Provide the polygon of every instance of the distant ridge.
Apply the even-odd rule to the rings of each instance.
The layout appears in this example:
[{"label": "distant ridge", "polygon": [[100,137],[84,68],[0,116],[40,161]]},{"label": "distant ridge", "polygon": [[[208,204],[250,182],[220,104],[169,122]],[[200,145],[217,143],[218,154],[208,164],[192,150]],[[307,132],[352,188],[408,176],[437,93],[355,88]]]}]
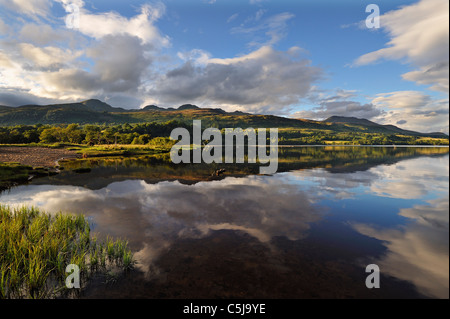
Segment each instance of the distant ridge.
[{"label": "distant ridge", "polygon": [[343,123],[356,124],[372,126],[378,126],[379,124],[363,118],[350,117],[338,116],[332,116],[327,119],[323,121],[325,122],[336,123]]},{"label": "distant ridge", "polygon": [[79,102],[89,108],[90,110],[98,112],[107,112],[116,111],[121,108],[115,108],[108,104],[99,100],[95,99],[90,99],[85,101]]},{"label": "distant ridge", "polygon": [[350,117],[340,116],[332,116],[323,121],[325,123],[341,124],[358,125],[369,127],[373,129],[377,129],[380,133],[393,134],[401,134],[417,136],[424,136],[440,138],[445,138],[449,137],[445,134],[440,132],[424,133],[417,132],[408,130],[405,130],[393,125],[382,125],[363,118]]},{"label": "distant ridge", "polygon": [[382,125],[362,118],[338,116],[333,116],[323,121],[289,118],[272,115],[254,114],[245,113],[240,111],[228,112],[220,108],[201,108],[192,104],[184,104],[176,108],[164,108],[153,105],[148,105],[141,109],[127,109],[113,106],[97,99],[88,99],[81,102],[49,105],[27,105],[16,107],[0,106],[0,126],[7,126],[43,124],[115,124],[156,122],[163,123],[173,120],[192,124],[192,120],[202,120],[205,126],[224,127],[251,127],[312,129],[338,132],[376,133],[390,135],[403,135],[420,137],[449,138],[446,134],[438,132],[430,133],[423,133],[405,130],[393,125]]},{"label": "distant ridge", "polygon": [[175,109],[176,108],[162,108],[155,105],[150,105],[146,106],[140,110],[149,111],[162,111],[187,110],[191,110],[200,109],[198,106],[190,104],[184,104]]},{"label": "distant ridge", "polygon": [[178,110],[184,110],[199,109],[199,107],[195,105],[189,104],[185,104],[183,105],[179,107],[178,106]]},{"label": "distant ridge", "polygon": [[167,109],[159,107],[155,105],[148,105],[143,108],[140,110],[147,111],[167,111]]}]

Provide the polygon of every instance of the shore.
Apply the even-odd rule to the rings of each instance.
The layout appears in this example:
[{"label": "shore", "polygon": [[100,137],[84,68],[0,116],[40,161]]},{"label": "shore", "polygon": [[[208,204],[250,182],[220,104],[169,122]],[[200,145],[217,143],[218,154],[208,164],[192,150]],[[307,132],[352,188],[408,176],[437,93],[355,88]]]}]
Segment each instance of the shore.
[{"label": "shore", "polygon": [[55,149],[40,147],[7,147],[9,146],[1,147],[0,145],[0,162],[4,162],[9,163],[13,162],[34,167],[43,167],[50,168],[58,166],[57,161],[62,159],[79,158],[82,157],[74,151],[72,151],[65,149]]}]

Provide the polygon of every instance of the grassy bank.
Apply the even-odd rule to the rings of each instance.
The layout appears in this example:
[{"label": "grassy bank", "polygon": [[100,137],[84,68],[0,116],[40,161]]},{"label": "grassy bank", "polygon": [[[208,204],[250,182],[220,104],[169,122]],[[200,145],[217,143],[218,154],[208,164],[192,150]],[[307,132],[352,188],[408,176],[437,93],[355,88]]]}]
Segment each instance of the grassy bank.
[{"label": "grassy bank", "polygon": [[53,175],[57,173],[54,170],[47,168],[40,167],[34,168],[28,165],[23,165],[19,163],[8,163],[0,162],[0,192],[17,185],[25,183],[30,179],[36,177]]},{"label": "grassy bank", "polygon": [[20,144],[2,145],[5,147],[11,146],[20,147],[39,147],[51,149],[64,149],[78,153],[78,154],[90,157],[133,156],[158,154],[169,152],[171,148],[177,141],[172,141],[167,138],[155,138],[145,145],[117,144],[107,144],[91,145],[67,143],[54,143],[50,144],[46,143],[40,143]]},{"label": "grassy bank", "polygon": [[103,242],[98,241],[95,237],[91,236],[89,224],[84,216],[63,214],[50,215],[33,208],[24,207],[16,209],[5,206],[0,206],[0,298],[48,298],[68,296],[71,291],[66,286],[65,281],[67,277],[66,268],[70,263],[79,266],[82,289],[93,274],[106,273],[113,269],[126,270],[132,268],[134,263],[132,252],[127,248],[127,242],[122,240],[114,241],[110,238]]},{"label": "grassy bank", "polygon": [[101,145],[87,146],[81,145],[66,147],[66,149],[75,151],[80,154],[86,157],[106,157],[121,156],[125,157],[147,155],[152,155],[170,152],[171,147],[176,143],[172,142],[162,141],[160,144],[156,143],[155,144],[137,145]]},{"label": "grassy bank", "polygon": [[[151,156],[161,154],[167,154],[175,142],[169,140],[165,138],[156,138],[145,145],[96,145],[90,146],[81,144],[61,143],[45,144],[41,143],[0,145],[0,149],[3,155],[3,163],[0,155],[0,192],[17,185],[26,183],[29,179],[57,174],[58,171],[64,169],[64,161],[69,160],[85,158],[128,158],[138,156]],[[61,166],[57,167],[56,162],[58,158]],[[56,152],[56,150],[61,150],[61,152]],[[59,160],[64,157],[63,161]]]},{"label": "grassy bank", "polygon": [[29,173],[32,169],[32,167],[24,165],[17,163],[0,163],[0,187],[6,187],[11,184],[15,182],[20,183],[28,180]]}]

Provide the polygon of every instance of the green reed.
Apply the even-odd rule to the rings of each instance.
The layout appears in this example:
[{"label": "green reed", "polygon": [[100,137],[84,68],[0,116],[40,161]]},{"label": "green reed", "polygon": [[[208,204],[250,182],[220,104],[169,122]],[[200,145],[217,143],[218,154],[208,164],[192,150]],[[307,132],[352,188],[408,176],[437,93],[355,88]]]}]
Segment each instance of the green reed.
[{"label": "green reed", "polygon": [[114,240],[108,236],[105,243],[101,242],[95,237],[91,237],[89,223],[83,215],[74,215],[59,213],[55,215],[46,214],[33,207],[12,208],[0,205],[0,298],[49,298],[61,296],[69,293],[69,289],[65,288],[66,268],[67,264],[75,264],[80,268],[81,282],[86,282],[93,274],[106,273],[113,267],[125,270],[132,268],[135,263],[133,256],[125,240]]}]

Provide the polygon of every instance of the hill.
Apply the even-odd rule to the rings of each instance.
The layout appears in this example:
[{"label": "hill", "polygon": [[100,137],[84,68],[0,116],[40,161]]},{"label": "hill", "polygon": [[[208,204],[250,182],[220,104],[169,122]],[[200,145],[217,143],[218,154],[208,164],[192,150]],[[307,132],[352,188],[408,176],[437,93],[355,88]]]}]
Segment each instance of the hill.
[{"label": "hill", "polygon": [[27,105],[16,107],[0,106],[0,126],[30,125],[39,124],[124,124],[147,123],[151,122],[164,123],[174,120],[191,125],[193,120],[202,120],[202,126],[223,128],[227,127],[256,128],[268,128],[275,127],[280,129],[284,128],[285,134],[292,128],[297,136],[301,129],[306,134],[313,132],[325,132],[329,134],[347,133],[352,134],[366,134],[401,135],[418,137],[439,138],[448,139],[448,136],[442,133],[424,133],[404,130],[393,125],[382,125],[368,120],[351,117],[345,117],[333,116],[323,121],[317,121],[289,118],[271,115],[258,115],[245,113],[237,111],[233,112],[227,112],[219,108],[203,108],[190,104],[181,105],[177,108],[163,108],[153,105],[149,105],[141,109],[127,109],[114,107],[99,100],[92,99],[75,103],[47,105]]},{"label": "hill", "polygon": [[99,112],[116,112],[125,111],[125,109],[121,108],[115,108],[106,103],[96,99],[92,99],[81,102],[79,103],[83,105],[90,111]]},{"label": "hill", "polygon": [[26,105],[18,107],[8,107],[0,108],[0,125],[4,126],[19,125],[48,124],[61,124],[78,123],[82,124],[93,123],[112,123],[121,121],[120,117],[110,112],[117,112],[121,110],[113,108],[105,103],[104,105],[96,102],[95,100],[89,100],[78,103],[47,105],[42,106],[38,105]]},{"label": "hill", "polygon": [[405,130],[400,128],[393,125],[382,125],[363,118],[349,117],[337,116],[333,116],[323,121],[323,122],[327,123],[331,123],[346,126],[350,128],[352,127],[357,128],[367,128],[371,132],[386,134],[400,134],[405,135],[430,137],[441,138],[445,138],[449,137],[445,134],[440,132],[424,133],[417,132],[409,130]]}]

